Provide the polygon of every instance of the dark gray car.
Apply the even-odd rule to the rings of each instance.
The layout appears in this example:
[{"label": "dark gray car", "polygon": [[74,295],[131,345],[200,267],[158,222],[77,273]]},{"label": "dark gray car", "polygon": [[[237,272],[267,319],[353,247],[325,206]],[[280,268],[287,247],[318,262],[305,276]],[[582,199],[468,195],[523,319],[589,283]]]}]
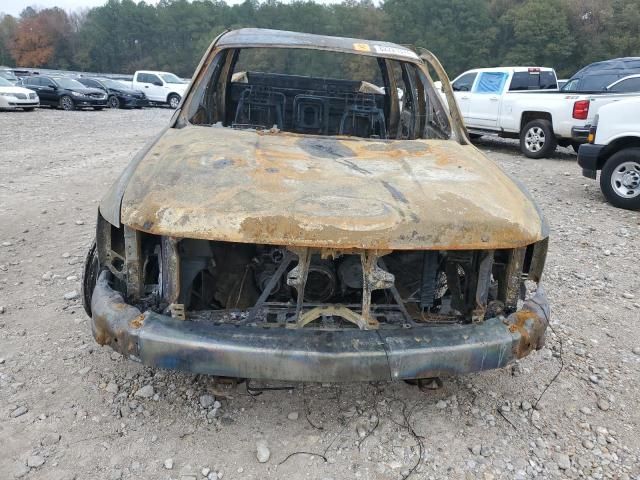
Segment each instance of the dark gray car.
[{"label": "dark gray car", "polygon": [[620,79],[635,74],[640,74],[640,57],[626,57],[593,63],[581,69],[569,79],[562,89],[565,92],[599,92],[603,91],[610,85]]}]

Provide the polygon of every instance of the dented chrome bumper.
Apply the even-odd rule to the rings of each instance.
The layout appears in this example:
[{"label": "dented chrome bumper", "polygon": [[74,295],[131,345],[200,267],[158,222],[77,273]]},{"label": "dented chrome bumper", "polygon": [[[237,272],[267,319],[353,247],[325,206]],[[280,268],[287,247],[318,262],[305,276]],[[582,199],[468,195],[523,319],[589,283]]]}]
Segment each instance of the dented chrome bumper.
[{"label": "dented chrome bumper", "polygon": [[147,365],[220,376],[295,381],[337,382],[350,381],[376,381],[423,378],[454,375],[503,367],[542,346],[549,319],[549,307],[543,290],[540,286],[534,296],[525,302],[522,309],[506,318],[492,318],[476,324],[425,326],[404,329],[350,330],[331,331],[325,330],[270,328],[224,325],[175,319],[149,311],[143,312],[125,303],[121,295],[110,288],[106,273],[102,272],[92,296],[92,331],[98,343],[108,345],[126,356],[134,356]]}]

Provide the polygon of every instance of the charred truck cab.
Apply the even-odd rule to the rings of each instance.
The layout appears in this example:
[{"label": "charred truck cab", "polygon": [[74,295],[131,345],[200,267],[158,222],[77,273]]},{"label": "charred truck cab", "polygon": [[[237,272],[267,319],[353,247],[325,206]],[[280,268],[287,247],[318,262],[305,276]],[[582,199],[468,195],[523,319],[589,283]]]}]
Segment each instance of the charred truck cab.
[{"label": "charred truck cab", "polygon": [[[221,376],[299,381],[337,381],[418,379],[500,368],[542,346],[550,311],[540,283],[547,251],[548,227],[528,192],[470,144],[443,68],[427,50],[421,54],[392,43],[246,28],[223,33],[208,49],[170,126],[136,156],[99,205],[96,241],[86,260],[83,297],[96,341],[148,365]],[[434,77],[442,81],[452,110],[446,110],[432,84]]]}]

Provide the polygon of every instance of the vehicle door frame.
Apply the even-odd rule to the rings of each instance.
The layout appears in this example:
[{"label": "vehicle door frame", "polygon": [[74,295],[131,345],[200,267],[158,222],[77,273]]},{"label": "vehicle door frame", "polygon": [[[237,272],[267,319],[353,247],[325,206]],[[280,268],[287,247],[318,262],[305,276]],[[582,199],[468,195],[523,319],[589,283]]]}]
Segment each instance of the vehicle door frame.
[{"label": "vehicle door frame", "polygon": [[635,81],[640,83],[640,75],[633,75],[631,76],[624,77],[614,82],[607,87],[606,86],[606,91],[610,93],[617,93],[621,94],[634,93],[640,93],[640,84],[637,90],[625,91],[617,91],[612,89],[616,87],[627,82]]},{"label": "vehicle door frame", "polygon": [[[46,104],[53,106],[57,106],[59,99],[59,91],[60,87],[52,78],[48,77],[38,77],[40,84],[40,88],[38,93],[41,100],[41,102],[44,98]],[[53,88],[48,85],[45,85],[45,82],[50,82],[53,86]]]},{"label": "vehicle door frame", "polygon": [[[451,82],[451,87],[453,92],[460,111],[466,123],[466,118],[468,114],[470,105],[470,96],[474,85],[478,77],[481,72],[472,70],[464,72]],[[473,81],[471,82],[469,90],[454,90],[454,84],[463,77],[468,75],[474,75]]]},{"label": "vehicle door frame", "polygon": [[[165,84],[161,77],[155,73],[143,72],[138,74],[136,83],[140,84],[144,86],[145,90],[143,90],[148,99],[155,102],[162,102],[166,101],[165,88]],[[158,81],[162,83],[162,86],[156,85],[152,81],[150,82],[147,81],[143,82],[139,80],[141,75],[151,76],[156,77]]]},{"label": "vehicle door frame", "polygon": [[[493,129],[498,129],[503,97],[507,88],[509,87],[512,76],[512,72],[505,70],[496,70],[494,71],[481,71],[476,78],[472,87],[470,96],[468,113],[465,118],[467,126],[471,127]],[[499,85],[499,89],[495,91],[477,91],[484,76],[495,75],[501,74],[503,78]]]},{"label": "vehicle door frame", "polygon": [[436,56],[430,51],[423,48],[419,48],[419,57],[425,63],[417,66],[430,82],[431,86],[435,90],[429,71],[429,67],[433,69],[441,83],[442,90],[446,99],[446,103],[442,102],[452,129],[452,139],[454,139],[463,145],[467,145],[471,143],[461,114],[453,92],[449,78],[444,68]]}]

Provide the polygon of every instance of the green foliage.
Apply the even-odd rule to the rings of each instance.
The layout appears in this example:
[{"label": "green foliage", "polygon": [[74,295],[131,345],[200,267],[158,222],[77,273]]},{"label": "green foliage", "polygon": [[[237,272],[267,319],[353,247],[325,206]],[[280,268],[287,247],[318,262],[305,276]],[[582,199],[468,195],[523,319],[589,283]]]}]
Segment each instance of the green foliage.
[{"label": "green foliage", "polygon": [[526,2],[512,9],[501,21],[503,28],[512,33],[513,45],[507,50],[503,63],[518,65],[548,65],[555,66],[560,75],[570,75],[576,69],[568,66],[575,49],[575,43],[569,28],[566,7],[558,0],[527,0]]},{"label": "green foliage", "polygon": [[609,49],[619,52],[620,56],[635,56],[640,55],[640,3],[626,0],[614,0],[612,3],[612,15],[609,23],[611,27],[617,29],[617,34],[608,36],[607,41]]},{"label": "green foliage", "polygon": [[425,2],[410,0],[388,0],[382,5],[387,17],[389,36],[400,43],[409,44],[429,49],[438,56],[445,69],[450,73],[456,74],[469,68],[494,65],[496,60],[492,53],[498,31],[497,27],[490,15],[488,2],[473,0],[432,0]]},{"label": "green foliage", "polygon": [[0,66],[11,66],[15,64],[14,60],[10,51],[10,46],[17,30],[18,22],[15,18],[9,15],[0,15]]},{"label": "green foliage", "polygon": [[[30,7],[24,10],[18,18],[0,14],[0,64],[15,65],[21,57],[43,66],[105,72],[129,73],[137,69],[164,69],[188,77],[214,38],[226,29],[250,26],[391,41],[429,49],[438,56],[450,75],[454,76],[468,68],[512,64],[552,66],[563,76],[568,76],[583,66],[597,60],[622,56],[640,56],[640,11],[638,0],[463,0],[382,0],[379,4],[369,0],[345,0],[339,4],[316,3],[312,1],[248,0],[231,6],[221,0],[162,0],[156,5],[128,0],[109,0],[102,6],[69,15],[58,9],[36,10]],[[29,43],[23,25],[47,24],[51,38]],[[286,61],[266,52],[258,61],[267,68]],[[291,58],[286,66],[300,70],[324,67]],[[343,62],[351,71],[346,76],[368,71],[368,67]],[[35,50],[42,42],[52,46],[54,52],[46,56]]]}]

